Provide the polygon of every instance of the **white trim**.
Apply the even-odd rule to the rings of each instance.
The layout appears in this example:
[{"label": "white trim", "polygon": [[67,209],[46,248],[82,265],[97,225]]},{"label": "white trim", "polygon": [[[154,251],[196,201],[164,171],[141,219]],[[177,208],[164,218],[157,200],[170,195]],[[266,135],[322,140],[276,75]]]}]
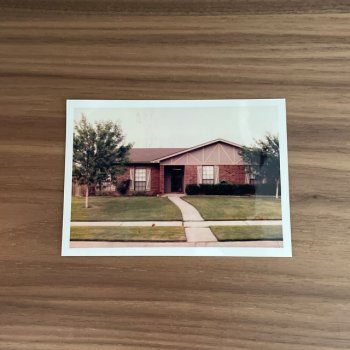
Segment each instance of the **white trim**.
[{"label": "white trim", "polygon": [[197,168],[197,183],[198,185],[202,184],[202,165],[198,165]]},{"label": "white trim", "polygon": [[134,167],[130,167],[129,172],[130,182],[131,180],[129,188],[130,191],[134,191],[134,183],[135,185],[134,179],[135,173],[135,169]]},{"label": "white trim", "polygon": [[[66,131],[65,181],[64,192],[64,202],[62,236],[62,256],[220,256],[271,257],[292,257],[289,194],[288,163],[287,140],[286,111],[286,103],[284,99],[253,99],[251,100],[153,100],[143,101],[121,100],[117,101],[109,100],[67,100],[66,105],[67,112]],[[148,247],[109,248],[70,248],[70,239],[71,203],[72,175],[72,169],[74,118],[74,109],[80,108],[179,108],[238,107],[257,107],[268,106],[277,107],[278,112],[281,165],[282,218],[283,224],[283,248],[252,248],[230,247]]]},{"label": "white trim", "polygon": [[146,191],[151,191],[151,170],[150,168],[146,168]]},{"label": "white trim", "polygon": [[219,182],[219,169],[220,169],[219,165],[215,165],[214,168],[214,184],[220,183]]}]

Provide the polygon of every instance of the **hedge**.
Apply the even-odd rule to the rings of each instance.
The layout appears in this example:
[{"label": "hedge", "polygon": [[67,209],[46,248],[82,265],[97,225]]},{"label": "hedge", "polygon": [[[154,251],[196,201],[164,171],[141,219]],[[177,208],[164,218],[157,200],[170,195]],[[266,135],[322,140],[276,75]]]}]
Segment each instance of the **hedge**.
[{"label": "hedge", "polygon": [[131,181],[132,180],[128,179],[123,181],[117,185],[117,191],[122,195],[126,195],[128,193],[131,182]]},{"label": "hedge", "polygon": [[195,184],[188,184],[185,189],[186,194],[189,195],[196,195],[200,194],[200,189],[199,185]]},{"label": "hedge", "polygon": [[[275,195],[276,191],[276,184],[274,183],[268,183],[264,184],[259,184],[255,185],[256,189],[255,191],[256,195]],[[279,195],[281,195],[281,187],[279,184]]]},{"label": "hedge", "polygon": [[199,184],[201,185],[194,184],[190,184],[186,186],[186,194],[191,195],[196,195],[200,194],[207,195],[249,195],[255,193],[255,189],[254,185],[244,184],[238,184],[220,183],[218,184]]},{"label": "hedge", "polygon": [[272,183],[255,185],[251,184],[238,184],[222,183],[217,184],[202,184],[198,185],[196,184],[191,184],[187,185],[185,190],[186,194],[191,195],[255,195],[275,195],[275,184]]}]

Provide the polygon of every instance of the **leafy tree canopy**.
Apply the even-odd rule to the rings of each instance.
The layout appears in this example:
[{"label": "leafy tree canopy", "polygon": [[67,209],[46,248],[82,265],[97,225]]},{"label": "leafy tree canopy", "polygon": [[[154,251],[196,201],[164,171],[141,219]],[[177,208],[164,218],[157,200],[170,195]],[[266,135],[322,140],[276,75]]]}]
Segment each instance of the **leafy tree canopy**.
[{"label": "leafy tree canopy", "polygon": [[117,123],[110,121],[106,121],[96,122],[94,125],[88,122],[85,116],[82,116],[81,120],[76,123],[74,132],[73,143],[73,176],[77,178],[80,184],[93,185],[100,184],[105,181],[109,181],[116,182],[116,176],[125,171],[125,165],[128,161],[128,153],[132,145],[130,144],[124,144],[124,137],[121,128]]},{"label": "leafy tree canopy", "polygon": [[264,181],[276,184],[276,197],[278,197],[278,188],[280,180],[280,161],[279,140],[277,136],[271,135],[267,135],[264,139],[256,141],[255,145],[251,147],[244,147],[241,151],[241,155],[245,163],[248,164],[248,171],[258,179]]}]

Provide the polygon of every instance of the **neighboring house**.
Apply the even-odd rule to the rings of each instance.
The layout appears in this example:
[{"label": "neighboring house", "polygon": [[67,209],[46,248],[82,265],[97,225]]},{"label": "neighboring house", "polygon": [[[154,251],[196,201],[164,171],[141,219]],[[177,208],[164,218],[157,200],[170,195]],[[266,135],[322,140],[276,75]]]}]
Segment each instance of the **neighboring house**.
[{"label": "neighboring house", "polygon": [[152,195],[175,192],[184,192],[187,184],[214,184],[223,181],[240,184],[249,183],[250,179],[246,171],[246,167],[239,152],[242,147],[235,143],[220,139],[218,139],[196,146],[189,148],[134,148],[130,150],[129,161],[126,172],[118,177],[118,181],[131,179],[129,193],[142,192]]}]

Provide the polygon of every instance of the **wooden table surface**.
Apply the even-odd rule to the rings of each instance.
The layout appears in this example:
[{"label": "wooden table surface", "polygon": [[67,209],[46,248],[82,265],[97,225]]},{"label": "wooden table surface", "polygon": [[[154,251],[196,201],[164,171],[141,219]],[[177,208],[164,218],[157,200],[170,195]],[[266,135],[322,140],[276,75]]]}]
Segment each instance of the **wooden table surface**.
[{"label": "wooden table surface", "polygon": [[[0,239],[0,349],[70,350],[74,349],[235,349],[318,350],[350,348],[350,282],[349,278],[350,232],[350,5],[349,1],[323,0],[210,1],[188,0],[77,1],[69,0],[0,0]],[[287,108],[293,248],[294,258],[286,258],[64,257],[60,257],[65,135],[65,102],[67,98],[86,99],[205,99],[228,98],[287,98]]]}]

